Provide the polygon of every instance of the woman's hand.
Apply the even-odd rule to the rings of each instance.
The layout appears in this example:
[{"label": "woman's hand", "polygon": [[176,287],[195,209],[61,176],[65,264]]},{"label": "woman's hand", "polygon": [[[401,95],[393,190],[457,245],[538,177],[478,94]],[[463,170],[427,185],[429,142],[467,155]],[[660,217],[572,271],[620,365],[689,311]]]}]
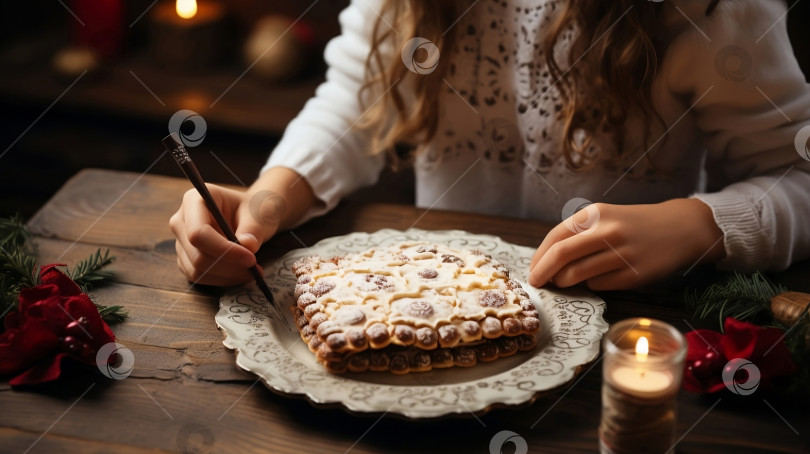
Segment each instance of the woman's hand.
[{"label": "woman's hand", "polygon": [[200,195],[193,189],[186,192],[181,207],[171,218],[169,224],[176,237],[177,262],[181,271],[190,282],[210,285],[230,285],[249,281],[252,277],[247,270],[256,263],[255,253],[263,242],[275,233],[274,229],[266,228],[254,220],[249,211],[249,194],[245,191],[239,191],[207,184],[209,190],[228,223],[233,229],[241,245],[229,241],[218,227]]},{"label": "woman's hand", "polygon": [[613,290],[634,288],[667,276],[680,269],[690,267],[698,263],[710,263],[723,258],[725,254],[721,231],[715,222],[710,208],[698,199],[674,199],[662,203],[649,205],[615,205],[596,203],[581,210],[551,230],[534,255],[530,268],[529,284],[539,287],[551,283],[561,288],[584,282],[593,290]]},{"label": "woman's hand", "polygon": [[288,226],[299,218],[315,201],[310,187],[297,173],[285,168],[273,168],[266,171],[248,190],[235,190],[213,185],[207,185],[214,199],[229,224],[233,229],[241,245],[229,241],[218,227],[200,195],[193,189],[186,192],[179,210],[170,218],[169,225],[176,238],[177,263],[181,271],[190,282],[208,285],[225,286],[247,282],[252,279],[247,269],[256,264],[255,254],[263,243],[270,238],[281,228]]}]

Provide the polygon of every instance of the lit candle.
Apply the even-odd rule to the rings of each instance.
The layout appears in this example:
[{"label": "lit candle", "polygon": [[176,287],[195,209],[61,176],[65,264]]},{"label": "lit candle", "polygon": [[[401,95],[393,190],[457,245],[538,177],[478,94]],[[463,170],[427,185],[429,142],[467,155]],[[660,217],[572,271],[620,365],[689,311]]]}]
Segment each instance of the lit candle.
[{"label": "lit candle", "polygon": [[610,371],[611,381],[616,387],[627,393],[637,395],[643,397],[654,397],[672,392],[674,381],[673,374],[669,371],[652,370],[645,366],[649,350],[649,345],[648,340],[645,336],[641,336],[636,343],[635,352],[637,364],[634,366],[617,366]]},{"label": "lit candle", "polygon": [[600,426],[600,451],[606,454],[632,453],[636,454],[669,452],[674,446],[676,424],[677,396],[681,381],[686,348],[683,336],[673,327],[663,322],[647,319],[631,319],[615,324],[605,336],[602,397],[602,418]]}]

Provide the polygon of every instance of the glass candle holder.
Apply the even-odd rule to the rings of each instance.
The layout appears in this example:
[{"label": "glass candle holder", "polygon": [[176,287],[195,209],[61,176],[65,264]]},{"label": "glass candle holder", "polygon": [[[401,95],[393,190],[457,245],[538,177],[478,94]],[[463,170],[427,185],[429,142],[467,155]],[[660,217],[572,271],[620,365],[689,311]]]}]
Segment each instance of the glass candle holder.
[{"label": "glass candle holder", "polygon": [[677,423],[677,395],[681,385],[687,345],[682,334],[672,326],[662,321],[643,318],[632,318],[613,324],[602,340],[604,350],[601,423],[599,429],[601,454],[659,454],[673,452]]}]

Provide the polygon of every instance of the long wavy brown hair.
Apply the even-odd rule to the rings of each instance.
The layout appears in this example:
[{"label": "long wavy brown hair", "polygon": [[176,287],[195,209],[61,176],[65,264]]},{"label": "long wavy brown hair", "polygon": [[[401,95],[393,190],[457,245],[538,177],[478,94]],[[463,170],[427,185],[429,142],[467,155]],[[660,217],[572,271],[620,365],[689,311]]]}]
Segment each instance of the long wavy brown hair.
[{"label": "long wavy brown hair", "polygon": [[[550,74],[562,96],[563,108],[559,113],[563,126],[563,154],[570,169],[580,170],[592,167],[601,157],[586,154],[596,135],[608,136],[613,142],[611,155],[602,157],[616,163],[625,155],[634,151],[626,149],[624,137],[627,118],[634,113],[640,113],[644,122],[644,147],[648,145],[653,120],[662,121],[651,104],[651,86],[658,68],[657,47],[653,36],[662,3],[643,0],[566,0],[547,33],[543,51],[546,56]],[[411,37],[423,37],[433,42],[442,55],[450,55],[458,27],[455,23],[470,5],[465,0],[387,0],[373,28],[371,49],[366,62],[365,82],[359,98],[365,111],[357,127],[371,131],[373,152],[393,151],[398,143],[411,143],[417,152],[435,136],[440,116],[438,101],[449,58],[440,58],[434,71],[429,74],[415,74],[403,64],[398,50]],[[564,33],[575,28],[577,32],[564,62],[557,61],[554,50]],[[403,96],[403,89],[411,92],[407,98]],[[584,139],[577,133],[578,129],[585,132]]]}]

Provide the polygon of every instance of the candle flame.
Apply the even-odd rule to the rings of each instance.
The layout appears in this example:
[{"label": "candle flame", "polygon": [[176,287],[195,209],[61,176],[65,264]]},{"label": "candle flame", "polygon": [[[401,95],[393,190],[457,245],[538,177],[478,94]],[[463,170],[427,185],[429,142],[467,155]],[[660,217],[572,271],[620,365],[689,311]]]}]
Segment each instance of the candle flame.
[{"label": "candle flame", "polygon": [[197,4],[196,0],[176,0],[176,9],[177,13],[180,17],[184,19],[188,19],[192,18],[196,15],[197,11]]},{"label": "candle flame", "polygon": [[649,352],[649,346],[648,339],[642,335],[638,340],[635,347],[636,357],[640,360],[646,360]]}]

